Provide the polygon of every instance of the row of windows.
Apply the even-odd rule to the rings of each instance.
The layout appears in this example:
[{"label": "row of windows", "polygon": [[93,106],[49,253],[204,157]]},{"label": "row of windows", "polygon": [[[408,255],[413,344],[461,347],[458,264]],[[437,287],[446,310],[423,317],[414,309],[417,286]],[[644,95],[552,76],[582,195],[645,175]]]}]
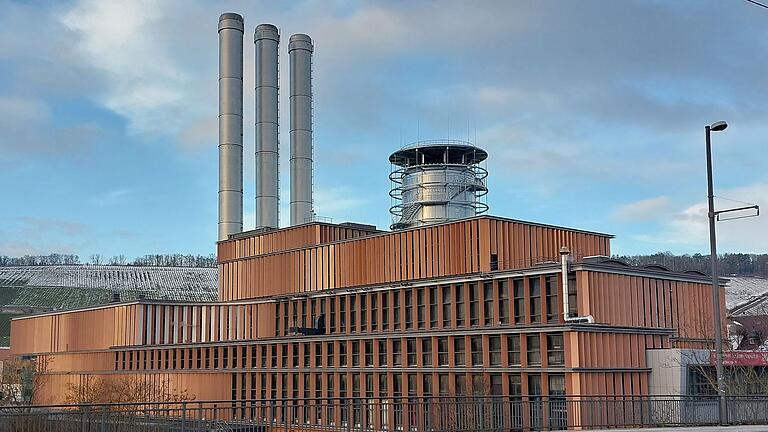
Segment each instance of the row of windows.
[{"label": "row of windows", "polygon": [[[566,395],[565,375],[548,373],[408,373],[241,373],[232,375],[232,418],[260,418],[266,421],[334,426],[355,424],[356,428],[376,430],[416,430],[422,421],[428,422],[443,419],[454,425],[454,421],[465,422],[473,428],[494,423],[493,430],[523,429],[522,406],[513,403],[524,395],[534,398],[544,394],[553,397]],[[487,413],[477,417],[477,412],[464,410],[461,402],[449,406],[453,414],[440,414],[433,419],[425,419],[418,413],[426,408],[415,398],[432,396],[506,396],[511,399],[504,417],[503,405],[493,403],[486,407]],[[533,426],[542,418],[541,406],[533,404],[527,410]],[[266,401],[291,398],[297,402],[277,411]],[[553,412],[549,416],[563,416],[563,411]],[[362,403],[361,399],[348,399],[344,398],[365,398],[372,403]],[[247,403],[249,399],[263,402]],[[435,405],[436,413],[442,408]]]},{"label": "row of windows", "polygon": [[[511,373],[438,372],[432,373],[398,372],[324,373],[265,373],[238,374],[233,375],[233,399],[263,399],[360,397],[441,396],[487,395],[545,395],[556,396],[565,394],[565,375],[561,373]],[[542,376],[546,382],[546,389],[542,384]]]},{"label": "row of windows", "polygon": [[444,366],[467,367],[561,366],[565,364],[562,333],[532,333],[526,334],[414,337],[407,338],[303,342],[241,346],[182,348],[157,350],[124,351],[115,353],[115,370],[154,370],[240,368],[323,368],[346,367],[400,367],[404,366],[427,367]]},{"label": "row of windows", "polygon": [[[292,327],[314,327],[318,315],[324,317],[327,334],[343,334],[361,332],[378,332],[475,326],[519,325],[552,322],[560,322],[561,309],[560,304],[561,292],[558,275],[546,275],[481,282],[474,282],[415,288],[402,288],[379,292],[336,295],[331,297],[285,300],[277,303],[275,317],[276,335],[286,335]],[[575,314],[576,300],[575,278],[569,283],[571,312]]]}]

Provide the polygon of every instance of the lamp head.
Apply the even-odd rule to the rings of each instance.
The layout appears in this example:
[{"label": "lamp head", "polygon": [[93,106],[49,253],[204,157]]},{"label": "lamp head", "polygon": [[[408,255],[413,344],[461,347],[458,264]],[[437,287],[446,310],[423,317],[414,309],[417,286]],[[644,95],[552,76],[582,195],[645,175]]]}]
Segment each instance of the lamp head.
[{"label": "lamp head", "polygon": [[713,131],[721,131],[725,130],[728,126],[726,122],[724,121],[718,121],[710,125],[710,129]]}]

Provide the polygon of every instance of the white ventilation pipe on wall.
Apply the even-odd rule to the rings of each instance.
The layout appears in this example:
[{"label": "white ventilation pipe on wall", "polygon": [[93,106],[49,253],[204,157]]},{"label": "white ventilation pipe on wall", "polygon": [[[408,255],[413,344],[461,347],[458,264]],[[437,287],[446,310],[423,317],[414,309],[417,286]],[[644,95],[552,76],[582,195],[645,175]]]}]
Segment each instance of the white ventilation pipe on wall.
[{"label": "white ventilation pipe on wall", "polygon": [[590,315],[584,316],[570,317],[569,308],[569,262],[570,252],[568,246],[562,246],[560,249],[561,263],[562,293],[563,317],[565,322],[572,323],[594,323],[594,318]]}]

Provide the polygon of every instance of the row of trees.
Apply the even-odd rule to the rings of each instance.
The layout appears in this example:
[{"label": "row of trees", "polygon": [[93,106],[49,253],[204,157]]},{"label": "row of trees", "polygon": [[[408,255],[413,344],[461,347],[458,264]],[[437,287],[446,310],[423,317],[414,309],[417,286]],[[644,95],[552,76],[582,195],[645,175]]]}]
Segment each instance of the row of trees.
[{"label": "row of trees", "polygon": [[[626,261],[633,265],[661,264],[675,271],[698,270],[710,274],[710,256],[699,254],[687,255],[676,255],[669,252],[661,252],[649,255],[627,255],[615,257]],[[719,256],[718,267],[720,275],[725,276],[731,275],[746,276],[759,276],[768,277],[768,254],[726,253]]]},{"label": "row of trees", "polygon": [[150,254],[135,258],[131,260],[122,254],[110,257],[98,254],[93,254],[89,256],[87,261],[83,262],[78,255],[68,254],[52,254],[48,255],[25,255],[21,257],[10,257],[0,255],[0,267],[19,266],[44,266],[67,265],[81,265],[85,264],[98,265],[118,265],[141,266],[174,267],[216,267],[216,259],[214,254],[205,255],[181,254]]},{"label": "row of trees", "polygon": [[[146,266],[179,267],[215,267],[216,261],[214,254],[204,255],[182,254],[148,254],[131,260],[122,254],[110,257],[98,254],[93,254],[88,257],[87,261],[83,262],[78,255],[68,254],[52,254],[48,255],[27,255],[20,257],[0,256],[0,267],[15,266],[76,265],[82,264],[103,265],[123,265]],[[635,265],[662,264],[676,271],[697,270],[709,272],[709,255],[696,254],[692,255],[676,255],[669,252],[660,252],[649,255],[624,255],[615,257]],[[721,275],[760,276],[768,277],[768,254],[727,253],[719,256],[719,270]]]}]

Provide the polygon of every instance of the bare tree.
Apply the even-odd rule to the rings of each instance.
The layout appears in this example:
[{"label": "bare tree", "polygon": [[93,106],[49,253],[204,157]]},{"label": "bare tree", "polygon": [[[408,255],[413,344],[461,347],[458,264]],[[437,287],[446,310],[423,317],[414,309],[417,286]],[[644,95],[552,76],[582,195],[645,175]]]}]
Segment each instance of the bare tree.
[{"label": "bare tree", "polygon": [[98,254],[91,254],[90,256],[90,260],[91,264],[96,265],[100,265],[102,262],[104,260],[102,255]]},{"label": "bare tree", "polygon": [[5,405],[29,405],[33,403],[44,403],[48,401],[40,400],[40,395],[41,391],[45,386],[48,380],[47,373],[51,364],[50,356],[39,356],[33,359],[12,358],[4,362],[0,379],[0,404]]},{"label": "bare tree", "polygon": [[191,394],[185,389],[177,389],[172,386],[167,378],[149,375],[121,376],[105,375],[103,376],[87,376],[78,383],[70,383],[65,399],[67,403],[80,404],[162,402],[178,402],[195,400],[195,395]]}]

